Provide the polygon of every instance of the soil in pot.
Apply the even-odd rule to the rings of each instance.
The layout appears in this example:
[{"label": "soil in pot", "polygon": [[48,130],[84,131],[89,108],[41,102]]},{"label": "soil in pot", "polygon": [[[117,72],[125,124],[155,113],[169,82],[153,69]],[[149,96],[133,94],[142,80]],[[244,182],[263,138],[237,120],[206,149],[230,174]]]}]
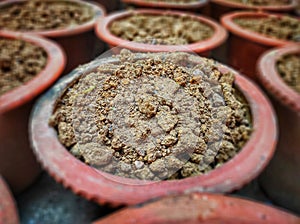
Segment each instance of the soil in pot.
[{"label": "soil in pot", "polygon": [[34,1],[30,1],[20,2],[16,4],[8,5],[0,9],[0,29],[7,29],[17,31],[36,31],[58,29],[80,25],[85,23],[90,20],[94,17],[94,13],[92,9],[88,5],[79,4],[75,2],[53,1]]},{"label": "soil in pot", "polygon": [[300,40],[300,24],[299,19],[294,18],[289,16],[282,16],[280,19],[276,16],[268,16],[270,17],[262,18],[253,18],[249,17],[245,18],[237,18],[233,20],[234,22],[243,28],[249,30],[259,33],[266,36],[283,40],[299,42]]},{"label": "soil in pot", "polygon": [[277,68],[278,72],[285,82],[288,85],[299,93],[300,93],[300,55],[298,54],[288,54],[290,55],[285,55],[280,58],[277,62]]},{"label": "soil in pot", "polygon": [[97,18],[104,16],[105,12],[101,5],[98,5],[87,2],[76,0],[65,0],[61,1],[55,0],[40,1],[30,0],[16,0],[12,1],[5,1],[0,4],[0,29],[40,35],[50,38],[58,43],[63,47],[67,57],[67,64],[63,73],[67,73],[79,65],[89,61],[104,50],[104,43],[96,38],[93,28]]},{"label": "soil in pot", "polygon": [[237,88],[233,86],[234,75],[230,73],[222,74],[212,60],[206,59],[204,64],[194,65],[179,64],[186,57],[185,53],[174,54],[171,58],[164,59],[164,53],[149,58],[129,61],[135,56],[131,52],[123,51],[121,55],[121,64],[108,64],[100,65],[97,70],[82,76],[66,89],[64,93],[57,101],[55,109],[49,123],[57,129],[60,142],[76,157],[86,163],[103,171],[117,175],[131,178],[152,180],[169,179],[179,179],[205,173],[221,165],[235,156],[249,138],[252,129],[252,125],[249,107],[246,101]]},{"label": "soil in pot", "polygon": [[266,11],[281,12],[283,13],[292,12],[295,8],[297,4],[295,0],[211,0],[210,3],[210,17],[215,18],[213,19],[219,20],[224,14],[235,11],[236,10],[247,10]]},{"label": "soil in pot", "polygon": [[0,96],[5,93],[17,87],[22,85],[30,80],[36,76],[45,66],[47,62],[47,53],[40,47],[24,41],[22,40],[0,38]]},{"label": "soil in pot", "polygon": [[117,20],[113,22],[110,27],[110,32],[119,37],[126,40],[142,43],[156,44],[163,45],[175,45],[188,44],[207,39],[212,36],[214,31],[213,28],[208,25],[194,19],[188,16],[160,15],[145,15],[139,14],[137,15],[132,15],[123,19]]}]

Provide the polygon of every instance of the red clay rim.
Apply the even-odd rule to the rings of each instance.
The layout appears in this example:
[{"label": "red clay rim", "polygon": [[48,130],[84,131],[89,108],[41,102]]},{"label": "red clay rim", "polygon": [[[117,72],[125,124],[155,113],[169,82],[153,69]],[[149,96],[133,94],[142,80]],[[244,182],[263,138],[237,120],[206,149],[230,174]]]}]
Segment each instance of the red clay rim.
[{"label": "red clay rim", "polygon": [[258,73],[259,77],[265,88],[279,100],[283,104],[295,111],[300,113],[300,93],[297,92],[285,83],[278,73],[276,66],[276,63],[280,57],[290,54],[300,54],[300,44],[295,44],[269,50],[260,57],[257,65]]},{"label": "red clay rim", "polygon": [[17,213],[17,209],[13,198],[11,193],[7,185],[1,176],[0,177],[0,224],[18,224],[19,222],[19,218]]},{"label": "red clay rim", "polygon": [[[98,37],[110,45],[114,47],[122,46],[134,51],[139,52],[163,52],[186,51],[191,51],[197,53],[206,52],[210,50],[215,48],[220,45],[225,41],[227,37],[227,33],[225,29],[221,26],[215,22],[210,19],[200,16],[195,15],[188,13],[176,11],[167,10],[145,9],[141,9],[139,10],[121,11],[111,14],[106,17],[101,18],[96,22],[96,26],[95,30]],[[156,45],[139,43],[125,40],[118,37],[114,35],[110,32],[108,28],[113,21],[136,14],[164,15],[185,16],[189,16],[202,22],[210,26],[214,29],[214,33],[212,37],[205,40],[186,45]]]},{"label": "red clay rim", "polygon": [[219,223],[234,224],[240,223],[247,224],[296,224],[300,222],[300,218],[296,216],[272,207],[256,202],[235,197],[231,197],[220,195],[195,193],[191,194],[166,197],[159,200],[153,201],[137,206],[129,207],[116,212],[94,222],[92,224],[106,224],[115,223],[130,224],[134,223],[155,224],[175,223],[212,224],[221,224]]},{"label": "red clay rim", "polygon": [[56,43],[41,37],[27,34],[5,31],[0,31],[0,36],[5,38],[16,39],[20,39],[31,43],[41,47],[46,51],[48,58],[47,63],[44,69],[37,75],[32,79],[24,84],[7,92],[0,96],[0,114],[6,112],[24,104],[28,102],[41,93],[53,83],[60,75],[65,67],[66,59],[65,55],[62,49]]},{"label": "red clay rim", "polygon": [[[263,17],[268,17],[273,16],[278,18],[279,20],[283,15],[277,14],[273,14],[262,12],[232,12],[234,13],[229,13],[222,16],[221,21],[222,24],[227,30],[236,35],[257,43],[262,44],[267,46],[271,46],[275,47],[293,43],[295,42],[272,38],[246,29],[241,27],[234,22],[233,20],[237,18],[254,17],[254,18]],[[294,18],[299,20],[300,19],[296,17],[292,17]]]},{"label": "red clay rim", "polygon": [[[90,6],[94,10],[95,14],[94,18],[91,20],[83,24],[73,27],[53,30],[27,31],[16,31],[18,32],[41,35],[54,38],[57,37],[69,36],[74,35],[92,30],[93,30],[95,24],[97,19],[102,16],[106,14],[104,7],[99,5],[100,4],[94,4],[90,2],[83,1],[77,0],[62,0],[68,2],[73,2]],[[21,2],[25,2],[27,0],[12,0],[8,1],[4,1],[0,3],[0,8],[9,5]],[[58,1],[56,0],[45,0],[48,1]]]},{"label": "red clay rim", "polygon": [[52,113],[55,101],[62,91],[74,78],[80,76],[81,69],[76,70],[58,83],[40,99],[36,105],[31,118],[30,125],[30,139],[35,153],[44,167],[58,182],[62,182],[65,187],[71,188],[74,192],[84,196],[85,198],[94,200],[101,204],[108,203],[112,205],[131,204],[141,203],[150,199],[177,193],[200,192],[228,192],[238,189],[256,177],[264,168],[273,155],[277,140],[277,124],[274,112],[268,100],[255,84],[228,67],[220,64],[220,70],[224,72],[231,71],[236,75],[236,84],[243,93],[250,104],[253,121],[253,132],[249,140],[238,154],[228,162],[206,174],[199,176],[187,178],[180,180],[155,182],[138,180],[119,177],[111,178],[112,175],[102,172],[91,167],[82,162],[69,153],[65,148],[58,140],[56,131],[48,125],[48,121]]},{"label": "red clay rim", "polygon": [[242,4],[243,3],[234,2],[226,0],[211,0],[213,3],[234,9],[254,10],[259,10],[264,11],[262,10],[271,11],[275,11],[280,12],[278,11],[284,12],[293,10],[297,5],[297,4],[296,0],[291,0],[289,4],[277,6],[271,5],[267,6],[254,6]]},{"label": "red clay rim", "polygon": [[159,2],[140,0],[122,0],[122,2],[129,4],[131,4],[142,7],[160,8],[164,8],[183,9],[198,9],[203,7],[208,4],[208,0],[199,0],[195,2],[187,3],[181,3],[161,2],[157,1]]}]

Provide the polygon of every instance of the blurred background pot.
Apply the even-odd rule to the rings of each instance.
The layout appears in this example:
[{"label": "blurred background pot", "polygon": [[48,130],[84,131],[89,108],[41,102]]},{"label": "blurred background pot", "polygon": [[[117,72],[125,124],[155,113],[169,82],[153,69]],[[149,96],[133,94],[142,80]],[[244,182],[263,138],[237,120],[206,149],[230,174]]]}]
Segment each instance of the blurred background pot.
[{"label": "blurred background pot", "polygon": [[0,175],[0,224],[18,224],[19,222],[19,220],[16,207],[15,202],[9,189],[2,177]]},{"label": "blurred background pot", "polygon": [[[122,11],[111,14],[106,17],[101,18],[97,21],[96,28],[96,32],[97,36],[105,42],[112,48],[117,47],[126,48],[132,51],[139,52],[163,52],[186,51],[191,51],[203,56],[209,56],[212,50],[216,48],[221,45],[225,41],[227,37],[227,33],[225,29],[221,26],[215,22],[211,20],[201,16],[186,13],[182,12],[172,11],[168,11],[151,9],[141,10]],[[110,32],[110,28],[111,24],[115,21],[121,20],[134,15],[146,15],[169,16],[167,15],[178,17],[188,17],[192,19],[200,22],[209,26],[213,29],[213,33],[211,37],[207,39],[189,44],[183,45],[167,45],[157,44],[157,45],[145,43],[140,43],[126,40],[119,37]]]},{"label": "blurred background pot", "polygon": [[152,224],[163,224],[167,223],[178,224],[216,224],[220,223],[225,224],[279,224],[296,224],[300,222],[300,218],[288,213],[269,206],[264,205],[256,202],[238,198],[220,195],[193,193],[193,194],[173,196],[164,198],[154,201],[145,203],[141,205],[126,208],[97,221],[93,222],[93,224],[107,224],[114,223],[131,224],[135,223]]},{"label": "blurred background pot", "polygon": [[6,180],[14,192],[17,193],[21,191],[26,187],[33,182],[34,178],[40,173],[40,167],[36,161],[29,144],[28,133],[28,124],[29,116],[32,106],[33,100],[56,80],[64,69],[65,61],[65,57],[63,52],[59,46],[53,42],[40,37],[26,34],[9,32],[10,31],[0,31],[0,38],[19,39],[31,43],[40,47],[47,53],[47,64],[41,72],[28,82],[5,93],[0,96],[0,140],[1,144],[0,149],[0,173]]},{"label": "blurred background pot", "polygon": [[183,11],[190,11],[200,13],[205,13],[208,8],[208,0],[202,0],[186,2],[180,2],[169,0],[162,0],[164,1],[156,0],[153,1],[149,0],[122,0],[122,2],[130,6],[133,6],[137,8],[146,8],[167,9],[171,9]]},{"label": "blurred background pot", "polygon": [[228,45],[227,54],[228,64],[232,66],[238,70],[242,73],[248,76],[254,80],[257,80],[256,69],[256,63],[259,56],[267,50],[273,47],[281,46],[293,43],[295,42],[274,38],[243,28],[233,21],[239,18],[269,18],[271,17],[280,20],[284,15],[264,13],[260,12],[234,12],[225,15],[221,18],[221,22],[224,27],[230,32],[230,36],[228,40]]},{"label": "blurred background pot", "polygon": [[[154,181],[148,181],[121,177],[100,171],[86,164],[75,157],[61,144],[58,138],[57,131],[49,125],[49,120],[56,105],[57,100],[68,86],[75,82],[81,75],[94,71],[100,64],[113,63],[117,62],[116,57],[110,57],[88,64],[83,67],[77,69],[61,80],[37,102],[30,121],[31,141],[34,151],[44,167],[56,180],[72,190],[76,193],[100,203],[108,202],[113,205],[140,203],[151,199],[171,194],[187,192],[203,191],[210,192],[230,192],[241,187],[256,177],[263,169],[271,158],[275,148],[277,140],[276,120],[271,106],[269,102],[262,92],[251,82],[233,70],[221,64],[216,64],[222,73],[232,72],[235,76],[235,85],[245,97],[250,106],[252,118],[253,128],[250,138],[238,154],[221,166],[205,174],[178,180]],[[199,63],[204,59],[199,58]]]},{"label": "blurred background pot", "polygon": [[242,10],[265,11],[269,12],[286,13],[291,12],[296,8],[297,4],[296,0],[290,0],[289,3],[282,5],[271,5],[273,4],[267,5],[261,5],[259,6],[251,5],[244,3],[235,2],[231,0],[211,0],[210,3],[210,16],[218,21],[224,14],[238,10]]},{"label": "blurred background pot", "polygon": [[277,113],[279,124],[279,141],[275,155],[261,177],[260,182],[263,188],[272,200],[280,205],[300,213],[300,180],[299,176],[300,164],[300,99],[300,93],[293,89],[284,82],[277,69],[276,63],[284,55],[296,54],[300,55],[300,45],[291,45],[289,46],[274,49],[267,52],[261,57],[258,63],[258,72],[261,83],[271,96],[275,108]]},{"label": "blurred background pot", "polygon": [[[98,5],[93,3],[76,0],[64,0],[59,2],[69,2],[74,5],[77,4],[92,8],[94,15],[92,19],[82,24],[64,28],[57,29],[41,30],[32,30],[28,31],[24,30],[16,30],[19,32],[34,34],[43,36],[51,39],[55,41],[62,46],[66,54],[67,58],[67,62],[64,73],[67,73],[79,65],[90,61],[97,55],[104,51],[104,43],[98,40],[97,39],[94,33],[94,26],[96,21],[99,17],[104,16],[105,12],[104,8]],[[27,1],[23,0],[14,0],[10,1],[5,1],[0,4],[0,9],[9,7],[20,4]],[[50,2],[54,2],[58,0],[45,0]]]}]

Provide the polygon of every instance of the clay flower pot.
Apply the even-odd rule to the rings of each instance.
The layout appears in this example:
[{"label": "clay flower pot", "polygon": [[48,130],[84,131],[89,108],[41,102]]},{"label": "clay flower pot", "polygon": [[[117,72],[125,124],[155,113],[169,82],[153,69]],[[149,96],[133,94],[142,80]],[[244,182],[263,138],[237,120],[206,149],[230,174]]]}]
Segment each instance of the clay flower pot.
[{"label": "clay flower pot", "polygon": [[11,193],[8,188],[8,187],[0,175],[0,224],[18,224],[19,222],[19,220],[15,203]]},{"label": "clay flower pot", "polygon": [[224,15],[221,19],[222,24],[231,34],[228,40],[228,53],[227,51],[228,64],[232,66],[244,74],[255,80],[256,78],[256,63],[259,56],[267,50],[278,46],[282,46],[288,44],[295,43],[292,41],[288,41],[286,40],[269,37],[247,29],[243,28],[234,22],[235,19],[240,18],[267,18],[274,17],[280,19],[284,16],[282,15],[273,14],[258,12],[235,12],[228,14]]},{"label": "clay flower pot", "polygon": [[285,13],[293,11],[297,5],[297,4],[296,0],[292,0],[288,3],[283,5],[251,5],[243,3],[235,2],[231,0],[211,0],[210,3],[210,10],[211,14],[210,16],[215,19],[218,20],[225,14],[234,11],[238,10],[242,10],[265,11],[283,13]]},{"label": "clay flower pot", "polygon": [[300,94],[286,84],[278,73],[276,63],[282,56],[292,54],[300,54],[300,45],[291,45],[285,47],[273,49],[265,53],[259,60],[257,68],[258,68],[258,75],[263,86],[271,96],[273,100],[273,104],[276,110],[278,117],[280,134],[279,135],[279,144],[278,144],[275,156],[261,177],[260,181],[263,187],[273,201],[285,207],[296,211],[300,214],[300,182],[299,178],[300,160],[300,141],[299,137],[300,129]]},{"label": "clay flower pot", "polygon": [[42,48],[47,54],[47,63],[43,70],[36,76],[28,82],[5,93],[0,96],[0,140],[1,144],[0,151],[0,173],[7,181],[15,193],[19,192],[29,185],[39,173],[40,169],[37,163],[29,145],[28,132],[28,122],[33,100],[56,80],[64,69],[65,61],[65,57],[63,52],[59,46],[53,42],[40,37],[26,34],[15,33],[6,31],[0,31],[1,38],[20,39],[38,46]]},{"label": "clay flower pot", "polygon": [[240,223],[247,224],[294,224],[299,223],[300,218],[288,213],[269,206],[264,205],[256,202],[238,198],[220,195],[195,193],[191,194],[167,197],[156,201],[143,204],[139,206],[129,207],[119,211],[97,221],[93,222],[93,224],[106,224],[115,223],[130,224],[135,223],[154,224],[163,224],[168,223],[213,224],[221,223],[232,224]]},{"label": "clay flower pot", "polygon": [[[277,139],[276,120],[268,100],[256,86],[233,70],[221,64],[217,64],[219,70],[224,74],[231,71],[235,76],[235,84],[245,97],[250,106],[252,118],[253,128],[250,138],[243,147],[240,152],[227,162],[203,175],[199,175],[182,179],[157,181],[139,179],[127,178],[101,171],[84,163],[72,155],[62,144],[58,138],[57,131],[49,125],[49,121],[57,102],[63,91],[83,74],[89,73],[95,70],[101,64],[106,65],[109,63],[117,63],[116,57],[108,57],[94,62],[75,70],[66,77],[62,79],[38,101],[33,112],[30,126],[31,136],[31,141],[35,152],[44,167],[57,181],[62,183],[65,187],[71,188],[76,193],[100,203],[108,202],[113,205],[130,204],[135,204],[166,195],[178,193],[199,191],[214,192],[229,192],[240,188],[258,175],[263,169],[273,154]],[[204,59],[199,57],[199,63],[202,63]]]},{"label": "clay flower pot", "polygon": [[[96,28],[96,32],[97,36],[107,43],[111,48],[116,47],[126,48],[132,51],[141,52],[163,52],[186,51],[191,51],[199,54],[203,56],[208,56],[212,50],[216,48],[222,44],[226,40],[227,36],[226,30],[220,26],[220,25],[213,21],[204,17],[199,16],[185,13],[181,12],[172,11],[154,10],[149,9],[144,10],[140,10],[124,11],[113,13],[106,17],[101,18],[97,21]],[[189,16],[189,18],[199,21],[213,28],[213,33],[211,37],[202,41],[195,42],[190,44],[182,45],[167,45],[157,44],[157,45],[146,43],[140,43],[126,40],[119,37],[110,32],[110,28],[111,24],[115,21],[124,19],[133,15],[167,15],[179,17]]]},{"label": "clay flower pot", "polygon": [[[93,59],[97,54],[101,53],[104,49],[104,45],[102,42],[98,41],[94,33],[94,26],[97,19],[105,14],[105,10],[100,5],[78,0],[65,0],[62,2],[75,2],[72,4],[81,4],[85,6],[91,7],[94,13],[94,17],[90,20],[80,25],[56,29],[38,30],[16,30],[19,32],[34,34],[43,36],[51,39],[55,41],[62,46],[66,54],[67,58],[67,62],[64,73],[66,73],[70,71],[76,67],[81,64],[86,63]],[[14,0],[10,1],[5,1],[0,4],[0,8],[8,7],[19,4],[27,1],[21,0]],[[52,2],[58,0],[46,0]]]},{"label": "clay flower pot", "polygon": [[123,0],[122,2],[126,3],[126,4],[134,6],[140,8],[155,8],[160,9],[158,8],[165,9],[173,9],[187,11],[194,11],[201,12],[206,9],[206,7],[208,4],[208,0],[203,0],[187,2],[183,2],[179,3],[175,1],[163,1],[137,0]]}]

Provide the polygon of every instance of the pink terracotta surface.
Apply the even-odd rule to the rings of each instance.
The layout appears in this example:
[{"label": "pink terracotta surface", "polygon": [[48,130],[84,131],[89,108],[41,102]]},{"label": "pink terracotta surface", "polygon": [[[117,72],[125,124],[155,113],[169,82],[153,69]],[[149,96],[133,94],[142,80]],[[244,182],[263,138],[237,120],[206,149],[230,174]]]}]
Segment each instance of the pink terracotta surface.
[{"label": "pink terracotta surface", "polygon": [[151,224],[300,224],[300,218],[296,216],[272,207],[267,206],[256,202],[238,198],[220,195],[194,193],[189,195],[181,195],[173,197],[168,197],[158,200],[133,207],[129,207],[114,213],[97,221],[93,222],[93,224],[132,224],[136,223]]},{"label": "pink terracotta surface", "polygon": [[261,54],[270,49],[274,47],[290,44],[294,42],[272,38],[243,28],[236,24],[233,20],[237,18],[245,18],[250,17],[259,18],[263,18],[271,16],[275,16],[279,19],[284,15],[266,13],[262,12],[234,12],[224,15],[221,19],[221,23],[231,34],[228,40],[228,47],[227,51],[228,57],[228,64],[232,66],[238,70],[242,73],[248,76],[254,80],[257,80],[256,67],[257,60]]},{"label": "pink terracotta surface", "polygon": [[19,222],[19,220],[16,207],[15,202],[9,189],[2,177],[0,175],[0,224],[18,224]]},{"label": "pink terracotta surface", "polygon": [[26,34],[16,33],[5,31],[0,31],[0,36],[6,38],[18,38],[35,44],[43,48],[47,53],[48,57],[48,61],[45,68],[34,78],[25,84],[10,91],[0,96],[0,140],[1,144],[0,151],[0,173],[5,178],[12,189],[16,193],[21,191],[30,184],[33,180],[40,172],[40,168],[29,146],[28,131],[28,122],[33,100],[54,82],[59,76],[63,70],[65,65],[65,57],[63,52],[59,46],[52,42],[43,38]]},{"label": "pink terracotta surface", "polygon": [[[138,52],[160,52],[189,51],[197,53],[203,56],[207,56],[211,53],[209,52],[221,45],[225,41],[227,37],[227,33],[225,29],[221,26],[215,22],[205,17],[200,16],[177,11],[150,9],[138,9],[140,10],[122,11],[113,13],[105,17],[99,19],[96,24],[96,33],[98,37],[108,44],[111,48],[116,47],[124,47],[130,50]],[[109,30],[110,24],[115,20],[125,18],[133,14],[138,14],[161,15],[174,15],[176,16],[189,15],[193,18],[202,22],[212,27],[215,31],[212,37],[205,40],[186,45],[158,45],[139,43],[125,40],[112,34]]]},{"label": "pink terracotta surface", "polygon": [[277,72],[276,66],[276,62],[281,56],[289,54],[300,54],[300,45],[291,45],[289,46],[274,49],[267,52],[261,57],[258,63],[258,72],[260,80],[264,88],[268,91],[272,98],[275,109],[278,117],[279,125],[279,140],[275,156],[265,171],[260,179],[260,183],[272,200],[285,207],[300,213],[300,178],[299,178],[300,162],[300,94],[286,84]]},{"label": "pink terracotta surface", "polygon": [[[154,182],[155,181],[145,181],[114,176],[100,171],[87,165],[76,158],[66,150],[58,140],[56,131],[47,124],[54,108],[57,97],[59,97],[65,87],[69,85],[75,78],[80,76],[83,71],[88,72],[96,68],[99,62],[93,62],[86,70],[83,68],[76,70],[57,84],[40,99],[36,105],[33,113],[30,125],[31,139],[34,151],[44,167],[56,180],[60,182],[66,187],[71,188],[74,192],[99,203],[104,203],[108,202],[113,205],[128,204],[134,204],[146,201],[154,198],[177,193],[196,192],[228,192],[238,189],[256,177],[264,168],[272,156],[277,142],[277,137],[276,120],[271,106],[269,102],[262,92],[250,81],[231,69],[223,65],[219,65],[222,72],[232,71],[236,76],[235,84],[245,96],[250,105],[253,119],[253,132],[250,139],[239,153],[232,159],[220,167],[217,168],[207,174],[178,180]],[[116,59],[109,58],[102,61],[101,63],[112,62]]]}]

